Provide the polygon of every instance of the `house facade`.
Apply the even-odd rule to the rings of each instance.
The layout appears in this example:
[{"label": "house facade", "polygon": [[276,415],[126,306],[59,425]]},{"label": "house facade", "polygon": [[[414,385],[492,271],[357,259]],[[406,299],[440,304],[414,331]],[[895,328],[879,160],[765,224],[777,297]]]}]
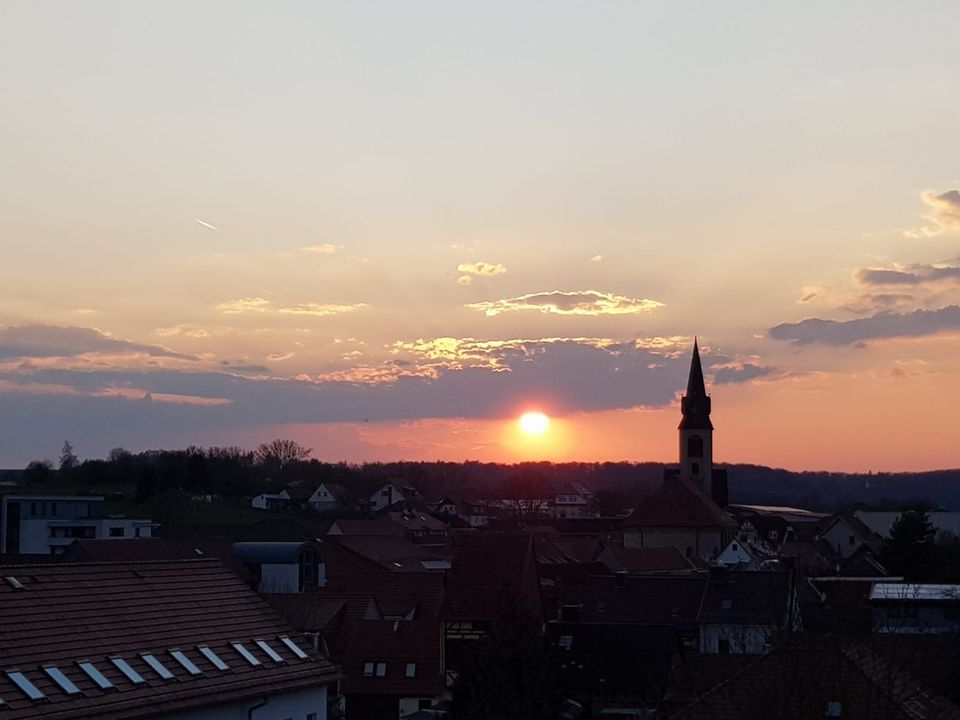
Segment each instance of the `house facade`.
[{"label": "house facade", "polygon": [[149,520],[105,515],[103,511],[104,498],[99,496],[22,496],[4,495],[0,509],[2,516],[2,530],[0,534],[0,554],[60,554],[76,539],[110,539],[151,538],[155,524]]}]

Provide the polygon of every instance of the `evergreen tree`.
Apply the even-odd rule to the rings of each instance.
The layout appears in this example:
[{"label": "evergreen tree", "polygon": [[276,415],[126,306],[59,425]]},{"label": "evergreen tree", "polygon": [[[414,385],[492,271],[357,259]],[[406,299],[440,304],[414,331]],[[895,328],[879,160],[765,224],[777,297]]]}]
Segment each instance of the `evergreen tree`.
[{"label": "evergreen tree", "polygon": [[524,610],[522,604],[505,602],[489,633],[479,641],[466,658],[452,691],[451,720],[554,720],[558,715],[560,699],[552,650],[536,621]]},{"label": "evergreen tree", "polygon": [[884,544],[881,553],[881,560],[892,575],[901,575],[909,582],[921,582],[929,580],[935,568],[935,552],[934,543],[935,529],[930,521],[928,511],[924,509],[904,511],[892,527],[890,537]]}]

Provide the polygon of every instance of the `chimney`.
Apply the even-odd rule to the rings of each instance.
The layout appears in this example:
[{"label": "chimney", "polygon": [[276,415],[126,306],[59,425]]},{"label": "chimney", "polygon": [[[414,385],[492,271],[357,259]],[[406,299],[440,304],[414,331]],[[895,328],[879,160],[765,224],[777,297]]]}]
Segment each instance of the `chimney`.
[{"label": "chimney", "polygon": [[622,590],[626,589],[627,585],[628,573],[626,570],[620,570],[615,573],[615,588]]}]

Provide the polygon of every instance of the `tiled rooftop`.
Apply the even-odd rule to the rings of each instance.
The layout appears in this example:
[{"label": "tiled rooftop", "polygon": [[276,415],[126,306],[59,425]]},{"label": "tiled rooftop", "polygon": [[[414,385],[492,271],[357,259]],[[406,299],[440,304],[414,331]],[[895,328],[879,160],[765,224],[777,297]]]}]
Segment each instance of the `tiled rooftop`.
[{"label": "tiled rooftop", "polygon": [[[0,657],[0,696],[5,704],[0,711],[4,720],[27,718],[96,718],[102,720],[141,717],[261,696],[265,693],[316,687],[336,679],[336,669],[312,650],[272,608],[216,560],[14,566],[0,568]],[[250,663],[236,643],[240,644],[259,664]]]}]

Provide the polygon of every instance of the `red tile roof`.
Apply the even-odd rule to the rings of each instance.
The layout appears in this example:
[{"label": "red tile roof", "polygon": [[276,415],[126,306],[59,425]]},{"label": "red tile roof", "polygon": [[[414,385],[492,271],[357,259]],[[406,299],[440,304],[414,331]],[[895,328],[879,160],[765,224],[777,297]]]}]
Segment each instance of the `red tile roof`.
[{"label": "red tile roof", "polygon": [[918,712],[921,708],[914,697],[900,697],[881,679],[874,677],[846,654],[837,649],[817,648],[786,648],[761,657],[670,717],[679,720],[746,720],[776,718],[822,718],[828,716],[827,703],[839,703],[839,716],[847,720],[916,720],[951,717]]},{"label": "red tile roof", "polygon": [[623,570],[631,573],[663,571],[694,570],[693,565],[676,547],[626,548],[615,545],[605,546],[598,559],[607,563],[612,571]]},{"label": "red tile roof", "polygon": [[[0,695],[7,705],[0,713],[7,720],[37,717],[40,710],[44,718],[116,720],[144,717],[327,684],[337,678],[337,670],[326,660],[316,655],[268,604],[216,560],[94,564],[35,565],[0,568],[0,576],[16,578],[16,583],[0,581],[0,671],[19,670],[47,697],[42,704],[29,699],[5,674],[0,674]],[[88,659],[117,687],[115,691],[101,691],[76,663]],[[70,696],[50,679],[41,666],[55,664],[82,692]],[[131,684],[109,660],[121,655],[147,682]],[[150,651],[178,680],[164,681],[139,656]],[[196,649],[206,644],[230,666],[232,672],[220,672]],[[203,673],[194,677],[169,655],[170,649],[180,649]],[[251,667],[229,642],[240,641],[264,664]],[[276,664],[254,643],[264,639],[285,661]],[[289,634],[309,657],[301,659],[278,638]]]},{"label": "red tile roof", "polygon": [[524,532],[472,531],[451,532],[453,540],[453,556],[442,613],[445,620],[462,620],[477,621],[492,620],[500,611],[505,600],[526,602],[537,617],[541,614],[538,573],[531,537]]},{"label": "red tile roof", "polygon": [[738,526],[730,514],[723,510],[688,480],[677,477],[667,477],[657,491],[643,500],[625,522],[624,527],[706,527],[717,528]]}]

